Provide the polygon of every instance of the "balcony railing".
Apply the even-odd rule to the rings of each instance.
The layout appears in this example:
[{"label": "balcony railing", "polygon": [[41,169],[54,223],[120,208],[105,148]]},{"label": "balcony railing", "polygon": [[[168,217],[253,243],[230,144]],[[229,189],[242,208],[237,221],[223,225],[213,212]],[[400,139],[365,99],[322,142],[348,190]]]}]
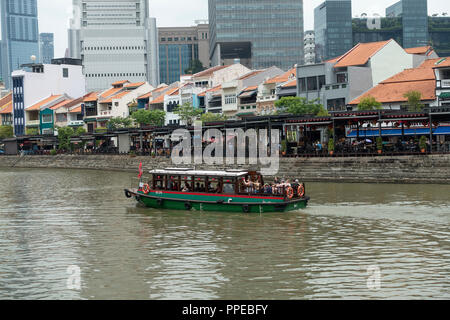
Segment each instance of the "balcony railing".
[{"label": "balcony railing", "polygon": [[108,110],[106,111],[100,111],[99,114],[101,116],[110,116],[112,115],[112,111]]},{"label": "balcony railing", "polygon": [[35,127],[40,125],[40,121],[38,120],[30,120],[26,122],[26,126],[32,127],[31,126]]},{"label": "balcony railing", "polygon": [[80,120],[82,121],[70,121],[68,122],[68,126],[82,126],[84,125],[84,121]]},{"label": "balcony railing", "polygon": [[270,101],[276,100],[276,95],[265,95],[263,96],[259,96],[258,99],[259,102]]},{"label": "balcony railing", "polygon": [[450,79],[444,79],[446,80],[441,80],[441,87],[444,88],[450,88]]}]

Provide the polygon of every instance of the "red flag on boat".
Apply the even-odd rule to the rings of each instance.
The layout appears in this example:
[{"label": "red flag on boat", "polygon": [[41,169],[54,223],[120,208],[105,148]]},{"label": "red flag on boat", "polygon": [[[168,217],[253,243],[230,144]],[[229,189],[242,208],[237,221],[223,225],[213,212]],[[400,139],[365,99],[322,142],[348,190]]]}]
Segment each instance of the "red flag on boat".
[{"label": "red flag on boat", "polygon": [[142,161],[139,166],[139,173],[138,178],[140,179],[142,177],[143,173],[142,166]]}]

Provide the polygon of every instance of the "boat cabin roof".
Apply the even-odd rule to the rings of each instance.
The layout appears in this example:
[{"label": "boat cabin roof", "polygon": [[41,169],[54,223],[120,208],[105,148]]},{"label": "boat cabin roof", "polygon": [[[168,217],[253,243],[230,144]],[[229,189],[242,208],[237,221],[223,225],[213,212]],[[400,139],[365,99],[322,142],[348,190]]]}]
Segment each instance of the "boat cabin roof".
[{"label": "boat cabin roof", "polygon": [[218,171],[207,171],[203,170],[185,169],[176,168],[172,169],[168,169],[160,170],[154,170],[150,171],[150,174],[169,175],[192,176],[202,176],[225,177],[241,177],[245,176],[249,174],[249,172],[244,170],[240,170]]}]

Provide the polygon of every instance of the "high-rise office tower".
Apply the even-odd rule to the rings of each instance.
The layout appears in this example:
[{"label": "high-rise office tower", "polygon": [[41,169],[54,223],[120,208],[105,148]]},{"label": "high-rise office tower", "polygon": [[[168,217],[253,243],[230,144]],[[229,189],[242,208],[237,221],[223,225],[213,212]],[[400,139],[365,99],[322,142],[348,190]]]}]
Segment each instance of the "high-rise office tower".
[{"label": "high-rise office tower", "polygon": [[52,33],[41,33],[39,38],[40,50],[40,61],[44,64],[51,64],[51,61],[54,57],[54,34]]},{"label": "high-rise office tower", "polygon": [[188,27],[164,27],[158,28],[159,38],[159,51],[160,73],[160,82],[169,84],[180,80],[180,76],[184,74],[186,69],[190,67],[191,61],[195,60],[200,61],[204,68],[209,68],[209,28],[207,23],[201,23],[196,26]]},{"label": "high-rise office tower", "polygon": [[352,8],[350,0],[327,0],[314,9],[314,24],[316,51],[316,61],[319,62],[340,56],[345,53],[353,47],[352,24]]},{"label": "high-rise office tower", "polygon": [[301,64],[304,58],[303,51],[303,0],[280,0],[276,1],[270,0],[209,0],[210,48],[210,59],[213,66],[233,63],[237,60],[242,64],[255,69],[260,69],[275,66],[286,70],[297,64]]},{"label": "high-rise office tower", "polygon": [[386,9],[386,17],[401,17],[403,26],[403,48],[411,48],[425,46],[429,45],[428,18],[428,11],[427,0],[402,0]]},{"label": "high-rise office tower", "polygon": [[109,87],[113,83],[120,80],[128,80],[132,82],[148,81],[152,85],[156,87],[159,83],[158,47],[156,19],[149,17],[149,9],[148,0],[73,0],[73,17],[69,31],[69,51],[72,58],[82,59],[87,85],[87,91],[93,91],[102,90]]},{"label": "high-rise office tower", "polygon": [[6,88],[11,88],[11,74],[15,69],[19,69],[21,65],[32,62],[31,56],[36,56],[37,61],[39,61],[39,38],[38,25],[37,0],[0,0],[0,18],[2,38],[0,49],[1,77],[5,84]]}]

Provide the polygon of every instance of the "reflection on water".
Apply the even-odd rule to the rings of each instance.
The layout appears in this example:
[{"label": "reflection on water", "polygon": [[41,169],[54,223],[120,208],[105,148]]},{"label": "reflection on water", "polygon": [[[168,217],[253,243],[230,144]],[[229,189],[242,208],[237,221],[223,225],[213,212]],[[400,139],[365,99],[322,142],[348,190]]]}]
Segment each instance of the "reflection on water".
[{"label": "reflection on water", "polygon": [[[52,170],[0,170],[0,299],[255,299],[426,298],[450,298],[449,186],[435,185],[410,185],[332,184],[310,183],[307,192],[312,197],[311,206],[306,210],[292,213],[255,215],[175,212],[164,212],[141,208],[123,196],[123,189],[134,175],[90,171]],[[373,264],[381,269],[381,290],[369,290],[367,268]],[[73,265],[81,268],[81,290],[69,290],[67,268]]]}]

